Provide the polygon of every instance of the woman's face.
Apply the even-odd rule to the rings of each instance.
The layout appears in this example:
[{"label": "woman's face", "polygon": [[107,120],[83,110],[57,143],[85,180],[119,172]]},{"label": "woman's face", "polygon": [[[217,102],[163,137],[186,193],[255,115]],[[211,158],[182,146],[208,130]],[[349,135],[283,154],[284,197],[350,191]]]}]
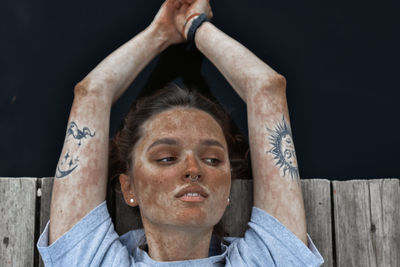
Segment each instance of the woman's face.
[{"label": "woman's face", "polygon": [[[161,225],[208,227],[214,226],[221,218],[228,203],[231,182],[230,167],[227,144],[222,130],[218,123],[207,113],[193,108],[175,108],[163,112],[153,117],[144,124],[142,136],[134,147],[134,159],[132,177],[134,194],[137,202],[140,207],[143,223],[149,223]],[[197,180],[191,181],[188,176],[200,176]]]}]

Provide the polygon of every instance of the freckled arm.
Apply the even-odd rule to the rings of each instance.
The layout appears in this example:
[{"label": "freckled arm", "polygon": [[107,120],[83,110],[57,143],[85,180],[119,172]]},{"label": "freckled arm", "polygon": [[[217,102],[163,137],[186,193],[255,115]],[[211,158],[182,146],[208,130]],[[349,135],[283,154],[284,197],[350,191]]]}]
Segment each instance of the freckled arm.
[{"label": "freckled arm", "polygon": [[130,40],[106,58],[80,82],[76,86],[74,99],[69,118],[64,145],[56,170],[52,196],[50,215],[49,245],[66,232],[90,211],[106,199],[109,131],[109,122],[112,103],[116,101],[138,74],[150,60],[168,46],[167,40],[161,36],[155,27],[150,26]]},{"label": "freckled arm", "polygon": [[307,245],[305,213],[296,156],[290,126],[289,116],[286,98],[286,79],[275,71],[245,47],[222,32],[209,22],[205,22],[198,28],[195,38],[196,46],[221,72],[238,94],[247,104],[249,136],[254,184],[254,205],[266,211],[276,218],[304,242]]}]

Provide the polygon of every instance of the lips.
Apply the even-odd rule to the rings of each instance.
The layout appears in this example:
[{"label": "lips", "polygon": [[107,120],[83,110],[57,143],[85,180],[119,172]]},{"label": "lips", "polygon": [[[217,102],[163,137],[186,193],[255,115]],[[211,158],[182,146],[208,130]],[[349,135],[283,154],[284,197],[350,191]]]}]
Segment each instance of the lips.
[{"label": "lips", "polygon": [[190,185],[180,190],[175,196],[176,198],[187,197],[200,197],[204,198],[208,197],[208,195],[207,193],[202,187],[194,185]]}]

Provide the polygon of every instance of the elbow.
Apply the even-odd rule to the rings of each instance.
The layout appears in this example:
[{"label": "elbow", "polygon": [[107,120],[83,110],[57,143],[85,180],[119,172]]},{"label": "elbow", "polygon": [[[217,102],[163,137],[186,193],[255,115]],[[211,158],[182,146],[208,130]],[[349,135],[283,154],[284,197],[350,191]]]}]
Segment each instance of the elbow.
[{"label": "elbow", "polygon": [[276,81],[277,87],[282,89],[285,90],[286,90],[287,82],[286,78],[282,75],[281,74],[277,74]]},{"label": "elbow", "polygon": [[90,80],[85,78],[74,86],[74,97],[77,98],[89,98],[87,97],[94,98],[92,97],[98,98],[102,98],[106,97],[106,95],[103,89],[99,86],[95,84]]},{"label": "elbow", "polygon": [[86,80],[83,80],[81,81],[75,85],[74,90],[74,96],[75,98],[79,97],[83,97],[87,96],[89,92],[89,88],[88,83]]},{"label": "elbow", "polygon": [[280,96],[286,97],[286,79],[283,75],[276,73],[267,75],[266,74],[266,78],[258,79],[256,85],[255,83],[252,89],[246,91],[246,95],[245,99],[246,103],[257,100],[258,99],[262,99],[274,97],[282,97]]},{"label": "elbow", "polygon": [[261,87],[263,91],[272,92],[279,92],[286,91],[287,82],[285,77],[282,75],[277,73],[273,75],[264,80],[260,86]]}]

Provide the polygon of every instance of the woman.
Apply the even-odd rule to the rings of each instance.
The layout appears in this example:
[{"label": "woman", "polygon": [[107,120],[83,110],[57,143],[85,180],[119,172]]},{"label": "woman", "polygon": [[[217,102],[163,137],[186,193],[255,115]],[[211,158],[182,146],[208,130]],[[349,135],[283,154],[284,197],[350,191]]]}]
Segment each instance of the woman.
[{"label": "woman", "polygon": [[[50,221],[38,243],[39,250],[46,264],[50,266],[76,265],[81,266],[114,266],[267,266],[271,265],[294,266],[319,266],[323,260],[307,235],[304,208],[285,95],[285,79],[240,44],[223,33],[203,18],[213,16],[208,0],[166,0],[150,26],[107,57],[75,87],[75,95],[62,154],[56,171],[51,204]],[[193,41],[199,50],[216,65],[242,99],[247,103],[250,145],[254,186],[254,206],[249,228],[244,238],[230,240],[229,246],[218,244],[216,250],[212,241],[212,233],[229,202],[231,168],[228,144],[232,141],[223,122],[223,115],[206,100],[195,94],[176,89],[167,89],[137,105],[139,111],[166,98],[168,108],[160,108],[149,117],[141,117],[138,111],[125,121],[126,136],[137,136],[119,143],[123,172],[118,175],[126,204],[140,207],[144,232],[132,232],[119,238],[114,230],[105,205],[106,196],[109,119],[112,103],[116,101],[146,64],[159,53],[172,44],[184,42],[188,38]],[[135,248],[145,234],[147,249]],[[178,98],[185,99],[184,104],[169,104]]]}]

